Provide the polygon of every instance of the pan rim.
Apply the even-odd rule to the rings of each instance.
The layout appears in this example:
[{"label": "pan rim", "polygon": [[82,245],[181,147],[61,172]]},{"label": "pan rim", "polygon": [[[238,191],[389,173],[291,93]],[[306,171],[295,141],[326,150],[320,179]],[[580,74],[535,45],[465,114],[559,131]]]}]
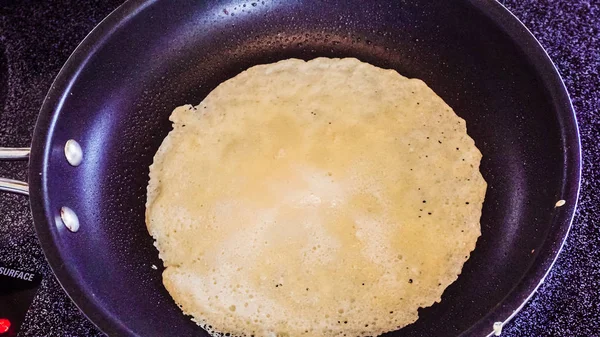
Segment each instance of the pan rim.
[{"label": "pan rim", "polygon": [[[564,189],[562,199],[567,201],[561,216],[557,217],[558,229],[550,233],[544,244],[545,254],[540,253],[522,280],[512,289],[501,303],[460,336],[492,336],[492,324],[497,321],[505,323],[511,319],[524,307],[544,281],[558,257],[565,243],[572,225],[579,196],[581,180],[581,145],[576,115],[564,83],[556,67],[537,39],[519,19],[500,3],[494,0],[466,0],[474,7],[480,11],[502,31],[508,34],[513,42],[523,50],[549,91],[558,112],[557,117],[562,128],[566,161]],[[127,23],[137,13],[158,0],[128,0],[112,12],[93,29],[77,47],[60,70],[45,98],[37,120],[33,136],[29,169],[30,203],[37,235],[51,269],[64,290],[86,317],[102,331],[110,335],[136,335],[129,328],[102,308],[69,271],[62,261],[57,236],[49,229],[56,213],[48,207],[47,164],[50,153],[50,126],[56,122],[57,114],[73,83],[92,55],[102,46],[115,30]]]}]

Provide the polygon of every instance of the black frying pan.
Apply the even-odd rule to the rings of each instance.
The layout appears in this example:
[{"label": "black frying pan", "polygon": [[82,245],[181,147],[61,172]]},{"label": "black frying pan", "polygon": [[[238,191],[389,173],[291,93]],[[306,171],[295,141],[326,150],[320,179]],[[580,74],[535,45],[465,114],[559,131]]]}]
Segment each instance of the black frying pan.
[{"label": "black frying pan", "polygon": [[[199,103],[215,86],[250,66],[288,58],[355,57],[380,67],[397,69],[402,75],[424,79],[467,123],[468,131],[483,154],[481,169],[489,186],[481,220],[483,234],[458,280],[445,291],[442,302],[421,310],[419,321],[389,336],[483,336],[491,333],[493,323],[508,321],[537,288],[554,261],[568,232],[577,199],[580,173],[580,158],[578,132],[570,101],[558,73],[541,47],[523,25],[499,4],[491,0],[323,1],[315,0],[263,1],[131,0],[107,17],[78,47],[59,74],[42,107],[33,138],[29,172],[29,193],[37,232],[47,258],[60,283],[85,314],[107,334],[122,336],[206,336],[205,332],[182,314],[161,284],[161,262],[144,225],[144,207],[149,165],[157,148],[170,129],[168,117],[174,107],[186,103]],[[75,168],[65,161],[64,146],[69,139],[78,140],[84,152],[83,162]],[[76,212],[81,226],[76,233],[68,231],[59,214],[64,205]],[[25,185],[13,185],[15,190],[26,193]],[[555,209],[556,201],[566,199],[566,205]]]}]

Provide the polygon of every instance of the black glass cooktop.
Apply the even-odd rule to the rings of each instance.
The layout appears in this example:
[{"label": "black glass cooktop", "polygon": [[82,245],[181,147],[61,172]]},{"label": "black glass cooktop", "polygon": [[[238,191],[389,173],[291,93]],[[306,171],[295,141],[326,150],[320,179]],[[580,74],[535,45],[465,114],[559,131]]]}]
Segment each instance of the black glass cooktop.
[{"label": "black glass cooktop", "polygon": [[42,279],[41,275],[32,271],[20,269],[1,264],[0,265],[0,333],[4,336],[16,336],[19,329],[36,294]]}]

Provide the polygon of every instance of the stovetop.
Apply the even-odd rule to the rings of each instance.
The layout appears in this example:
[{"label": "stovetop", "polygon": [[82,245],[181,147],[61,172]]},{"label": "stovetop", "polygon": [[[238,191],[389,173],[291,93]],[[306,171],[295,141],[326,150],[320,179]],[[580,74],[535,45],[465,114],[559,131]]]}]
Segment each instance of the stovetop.
[{"label": "stovetop", "polygon": [[[579,208],[567,243],[554,268],[536,295],[512,321],[504,327],[502,336],[600,336],[600,146],[600,1],[576,0],[537,1],[533,0],[503,0],[504,4],[516,14],[532,31],[549,53],[563,76],[574,103],[580,125],[584,157],[584,170]],[[24,0],[18,1],[0,0],[0,147],[24,147],[29,146],[38,111],[46,93],[58,71],[75,47],[96,24],[120,4],[122,0],[62,0],[42,1]],[[27,198],[19,195],[0,194],[0,265],[39,274],[42,279],[39,288],[32,293],[33,302],[26,313],[18,336],[104,336],[78,310],[66,295],[50,271],[36,237]],[[27,164],[20,162],[0,163],[0,177],[25,180]],[[7,285],[0,277],[0,289],[6,289]]]}]

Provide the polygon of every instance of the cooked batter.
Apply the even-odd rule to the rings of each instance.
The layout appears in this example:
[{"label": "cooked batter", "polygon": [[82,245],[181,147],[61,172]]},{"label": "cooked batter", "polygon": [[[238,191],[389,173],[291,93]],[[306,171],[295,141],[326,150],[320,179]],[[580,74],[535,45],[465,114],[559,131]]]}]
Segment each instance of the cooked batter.
[{"label": "cooked batter", "polygon": [[255,66],[216,87],[197,107],[188,105],[176,108],[171,117],[174,128],[162,144],[151,165],[146,217],[147,225],[166,268],[162,276],[166,288],[185,313],[212,334],[229,333],[233,336],[372,336],[403,327],[418,319],[417,309],[438,302],[445,288],[456,279],[480,235],[480,216],[486,185],[478,169],[481,155],[466,131],[465,121],[457,116],[448,105],[421,81],[353,59],[318,58],[307,62],[295,59]]}]

